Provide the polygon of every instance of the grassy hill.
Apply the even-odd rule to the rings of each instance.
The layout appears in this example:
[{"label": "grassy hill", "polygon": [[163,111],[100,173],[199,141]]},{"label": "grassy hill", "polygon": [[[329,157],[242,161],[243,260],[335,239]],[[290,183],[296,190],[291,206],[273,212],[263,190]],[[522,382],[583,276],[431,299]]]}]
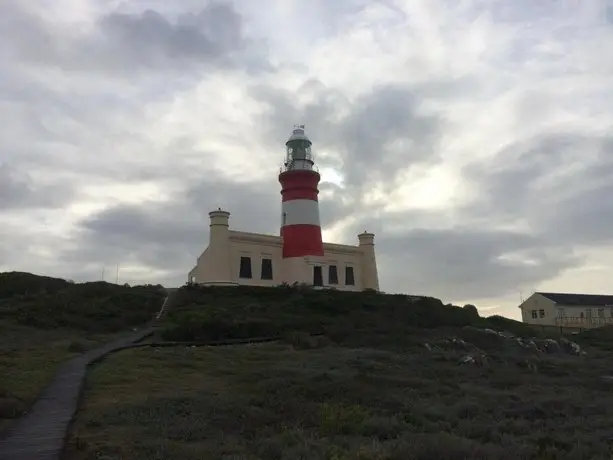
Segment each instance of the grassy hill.
[{"label": "grassy hill", "polygon": [[535,334],[534,330],[522,323],[500,317],[481,318],[475,307],[470,305],[460,308],[430,297],[415,297],[397,294],[380,294],[373,292],[349,292],[285,287],[273,288],[251,287],[208,287],[188,285],[177,292],[173,299],[173,305],[166,317],[166,327],[162,335],[165,340],[188,341],[211,340],[278,335],[299,331],[313,333],[324,333],[333,339],[357,337],[361,331],[368,331],[367,336],[379,340],[386,336],[390,342],[402,346],[402,337],[409,337],[408,329],[417,328],[454,327],[473,326],[485,328],[503,328],[521,336],[530,336]]},{"label": "grassy hill", "polygon": [[0,429],[6,425],[8,420],[18,417],[29,407],[40,391],[51,379],[59,363],[75,355],[105,342],[117,335],[149,321],[161,306],[166,293],[161,286],[120,286],[104,282],[74,283],[61,279],[18,272],[0,273],[0,377]]},{"label": "grassy hill", "polygon": [[474,306],[454,307],[432,298],[287,288],[234,288],[186,286],[177,292],[160,334],[165,340],[193,341],[279,335],[279,343],[211,347],[144,348],[120,352],[95,367],[89,376],[83,406],[72,429],[66,459],[75,460],[94,458],[234,459],[384,460],[477,459],[611,459],[610,428],[613,418],[608,409],[613,402],[613,379],[605,378],[610,375],[610,352],[595,347],[608,341],[594,333],[586,335],[584,351],[566,340],[539,337],[526,325],[500,317],[480,318]]}]

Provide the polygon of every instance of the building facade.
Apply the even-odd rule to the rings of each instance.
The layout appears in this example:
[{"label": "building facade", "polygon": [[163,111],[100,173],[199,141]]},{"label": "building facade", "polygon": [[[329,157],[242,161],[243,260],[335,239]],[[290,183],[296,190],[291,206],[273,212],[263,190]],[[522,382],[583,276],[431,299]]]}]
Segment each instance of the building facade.
[{"label": "building facade", "polygon": [[286,157],[278,178],[281,188],[281,223],[279,236],[260,234],[231,230],[229,224],[230,212],[220,209],[209,213],[210,221],[209,245],[197,260],[196,266],[188,273],[188,282],[203,284],[275,286],[284,283],[292,284],[297,282],[319,287],[332,287],[337,289],[355,291],[367,289],[379,290],[378,273],[374,245],[374,234],[365,231],[358,235],[358,244],[354,246],[322,242],[318,203],[318,187],[320,176],[316,169],[311,151],[311,142],[304,132],[304,125],[296,125],[286,144]]},{"label": "building facade", "polygon": [[613,324],[613,295],[576,294],[536,292],[520,304],[522,322],[538,326],[566,328],[580,330],[598,327]]}]

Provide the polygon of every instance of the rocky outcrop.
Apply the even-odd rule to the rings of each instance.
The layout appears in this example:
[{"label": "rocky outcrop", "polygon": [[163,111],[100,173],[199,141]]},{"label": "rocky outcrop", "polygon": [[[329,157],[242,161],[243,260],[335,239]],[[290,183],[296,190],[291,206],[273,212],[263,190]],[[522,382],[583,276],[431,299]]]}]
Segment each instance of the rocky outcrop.
[{"label": "rocky outcrop", "polygon": [[[532,352],[537,355],[540,354],[562,354],[579,356],[587,354],[579,344],[565,338],[560,338],[559,340],[538,338],[534,337],[530,338],[522,338],[505,331],[498,331],[491,329],[483,329],[470,326],[464,327],[464,331],[498,337],[501,341],[501,346],[503,347],[508,345],[517,347],[517,349]],[[424,343],[424,347],[431,352],[446,352],[452,350],[456,352],[461,351],[462,353],[458,360],[458,364],[467,365],[475,365],[483,367],[488,366],[488,354],[477,346],[459,337],[446,337],[438,340],[434,343]],[[536,365],[531,361],[527,367],[535,371],[537,370]]]}]

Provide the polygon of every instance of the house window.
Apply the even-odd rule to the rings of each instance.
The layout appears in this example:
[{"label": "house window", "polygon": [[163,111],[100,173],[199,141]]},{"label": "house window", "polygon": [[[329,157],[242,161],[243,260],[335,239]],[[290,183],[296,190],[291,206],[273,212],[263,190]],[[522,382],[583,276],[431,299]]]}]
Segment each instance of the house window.
[{"label": "house window", "polygon": [[532,319],[536,319],[538,318],[537,314],[537,310],[531,310],[531,315]]},{"label": "house window", "polygon": [[355,285],[354,272],[354,268],[351,266],[346,266],[345,269],[345,284],[348,285]]},{"label": "house window", "polygon": [[605,312],[604,308],[598,308],[598,317],[600,318],[604,318],[605,316]]},{"label": "house window", "polygon": [[558,314],[558,318],[565,318],[566,316],[565,310],[562,308],[558,308],[557,312]]},{"label": "house window", "polygon": [[339,284],[338,283],[338,273],[337,266],[335,265],[331,265],[329,266],[328,277],[328,284],[333,285]]},{"label": "house window", "polygon": [[313,285],[316,286],[323,286],[323,282],[322,267],[320,266],[314,266],[313,269]]},{"label": "house window", "polygon": [[263,258],[262,260],[261,271],[261,279],[264,280],[272,280],[273,278],[272,260],[268,258]]},{"label": "house window", "polygon": [[241,256],[240,261],[239,278],[243,278],[252,279],[251,257]]},{"label": "house window", "polygon": [[545,316],[545,310],[543,309],[539,309],[539,318],[544,318]]}]

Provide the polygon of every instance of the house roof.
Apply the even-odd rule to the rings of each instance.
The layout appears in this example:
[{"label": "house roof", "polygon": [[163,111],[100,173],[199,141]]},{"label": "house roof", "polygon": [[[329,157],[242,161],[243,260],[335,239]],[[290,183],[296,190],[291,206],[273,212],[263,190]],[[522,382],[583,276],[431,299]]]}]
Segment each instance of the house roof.
[{"label": "house roof", "polygon": [[580,294],[564,293],[554,293],[536,292],[539,294],[549,299],[558,304],[565,305],[590,306],[613,306],[613,295]]}]

